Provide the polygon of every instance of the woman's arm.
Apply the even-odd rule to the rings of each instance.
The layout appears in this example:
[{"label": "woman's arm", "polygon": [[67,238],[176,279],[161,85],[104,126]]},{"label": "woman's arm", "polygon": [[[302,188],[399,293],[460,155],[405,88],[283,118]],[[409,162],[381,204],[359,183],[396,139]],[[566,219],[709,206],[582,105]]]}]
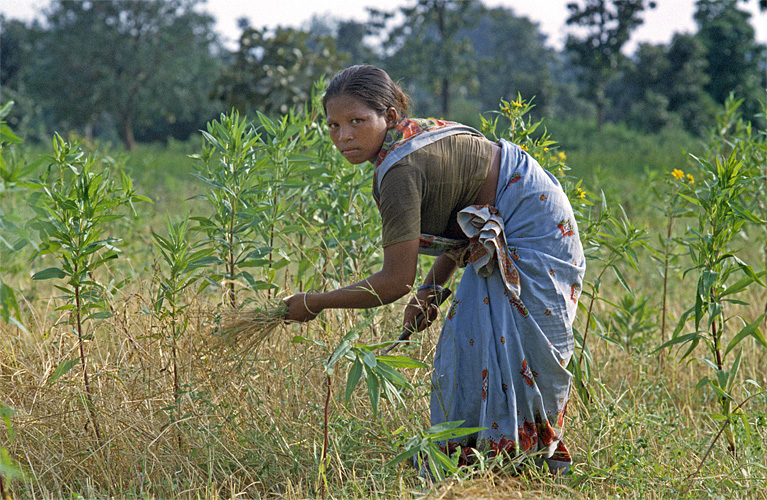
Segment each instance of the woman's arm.
[{"label": "woman's arm", "polygon": [[325,293],[300,293],[284,299],[288,306],[287,320],[298,321],[308,321],[315,318],[322,310],[333,308],[353,308],[362,309],[375,307],[393,302],[411,291],[416,273],[419,239],[414,239],[384,247],[384,260],[382,270],[354,284]]},{"label": "woman's arm", "polygon": [[[421,331],[429,326],[437,317],[438,310],[437,305],[433,303],[436,294],[436,290],[427,288],[419,291],[415,297],[410,301],[405,310],[403,320],[403,328],[406,328],[417,331]],[[444,286],[456,270],[457,266],[455,260],[446,254],[442,254],[435,261],[425,279],[423,284],[431,284],[440,286]],[[423,320],[416,324],[416,318],[420,312],[425,312]]]}]

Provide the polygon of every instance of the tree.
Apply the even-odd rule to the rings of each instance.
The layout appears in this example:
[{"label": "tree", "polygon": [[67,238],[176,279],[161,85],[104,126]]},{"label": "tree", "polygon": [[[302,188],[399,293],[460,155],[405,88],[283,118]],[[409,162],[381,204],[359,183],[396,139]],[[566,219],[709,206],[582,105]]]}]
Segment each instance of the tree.
[{"label": "tree", "polygon": [[104,115],[117,123],[119,136],[127,149],[135,147],[134,126],[160,120],[172,121],[190,117],[204,107],[210,83],[219,69],[214,54],[216,40],[212,30],[213,18],[194,9],[202,0],[102,0],[98,1],[54,0],[46,15],[47,29],[35,51],[34,68],[30,77],[30,91],[49,106],[64,125],[89,128]]},{"label": "tree", "polygon": [[652,8],[656,5],[654,1],[634,0],[584,0],[586,4],[570,3],[566,5],[570,13],[566,24],[585,28],[586,33],[582,39],[570,34],[566,41],[566,48],[574,63],[584,70],[587,97],[593,100],[597,108],[598,123],[601,128],[604,122],[605,109],[607,105],[605,90],[608,81],[617,75],[620,68],[625,61],[625,57],[621,51],[635,29],[642,24],[641,13],[647,8]]},{"label": "tree", "polygon": [[694,35],[675,34],[669,45],[640,44],[632,59],[632,64],[625,72],[623,77],[610,86],[609,92],[613,100],[613,108],[616,119],[627,119],[634,127],[648,131],[655,131],[672,122],[680,122],[690,133],[699,134],[709,127],[714,117],[715,104],[704,88],[710,79],[706,72],[707,64],[703,47]]},{"label": "tree", "polygon": [[29,69],[29,62],[36,56],[33,49],[35,41],[40,35],[41,29],[36,25],[28,26],[19,20],[7,20],[0,14],[0,104],[4,104],[10,101],[14,101],[14,106],[9,109],[5,121],[16,130],[29,135],[28,127],[31,121],[35,119],[40,120],[41,111],[27,91],[25,84],[25,77]]},{"label": "tree", "polygon": [[316,36],[309,32],[293,28],[259,29],[250,27],[245,19],[239,24],[243,30],[233,62],[226,67],[215,83],[212,95],[245,115],[249,109],[257,109],[267,114],[287,113],[290,107],[307,102],[314,82],[323,77],[331,76],[341,68],[342,59],[338,56],[333,39],[328,35]]},{"label": "tree", "polygon": [[[474,25],[480,5],[479,0],[417,0],[413,7],[402,7],[396,12],[370,10],[373,26],[384,35],[385,64],[395,78],[405,78],[410,85],[416,86],[426,94],[439,96],[441,115],[446,118],[450,115],[451,101],[457,88],[470,83],[476,71],[474,52],[465,30]],[[398,13],[402,21],[389,29],[388,25]]]},{"label": "tree", "polygon": [[745,99],[743,111],[751,120],[759,111],[759,100],[764,98],[764,88],[767,84],[763,79],[766,68],[764,66],[765,46],[756,43],[754,29],[750,22],[751,13],[739,9],[738,4],[743,0],[697,0],[694,18],[699,28],[696,37],[705,48],[710,80],[706,86],[706,90],[717,103],[723,104],[730,94],[734,93]]},{"label": "tree", "polygon": [[364,41],[367,36],[372,34],[370,26],[364,23],[360,23],[353,20],[339,22],[336,29],[336,42],[339,53],[344,53],[348,54],[352,64],[375,64],[378,58],[374,52]]},{"label": "tree", "polygon": [[554,100],[555,86],[552,70],[555,64],[555,52],[545,45],[546,37],[540,32],[537,24],[524,17],[517,17],[511,9],[499,7],[490,9],[483,8],[479,15],[476,27],[466,31],[478,60],[476,71],[478,82],[478,97],[482,111],[496,109],[501,98],[508,100],[515,100],[519,92],[527,101],[535,97],[536,111],[542,113],[549,111]]}]

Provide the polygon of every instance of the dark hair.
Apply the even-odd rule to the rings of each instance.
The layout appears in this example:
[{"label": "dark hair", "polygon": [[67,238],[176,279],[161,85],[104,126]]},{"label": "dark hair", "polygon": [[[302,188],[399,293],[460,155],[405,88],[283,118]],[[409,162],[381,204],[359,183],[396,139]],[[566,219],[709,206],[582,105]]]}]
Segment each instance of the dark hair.
[{"label": "dark hair", "polygon": [[378,113],[383,115],[389,107],[396,108],[400,118],[406,118],[409,98],[384,70],[370,65],[355,65],[340,71],[333,79],[327,87],[323,99],[323,107],[327,112],[327,103],[330,99],[343,95],[348,95],[358,99]]}]

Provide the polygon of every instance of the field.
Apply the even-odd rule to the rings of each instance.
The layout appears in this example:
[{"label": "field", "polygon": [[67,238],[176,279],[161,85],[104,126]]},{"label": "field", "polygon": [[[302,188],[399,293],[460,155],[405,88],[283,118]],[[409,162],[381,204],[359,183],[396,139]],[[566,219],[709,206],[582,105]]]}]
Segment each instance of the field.
[{"label": "field", "polygon": [[[545,123],[537,129],[527,119],[527,102],[502,102],[497,115],[488,115],[484,131],[522,143],[544,167],[559,175],[578,213],[581,236],[590,259],[576,329],[575,382],[564,434],[575,463],[570,476],[553,476],[508,456],[458,468],[447,459],[444,481],[428,484],[408,462],[392,460],[407,449],[434,453],[434,435],[428,432],[429,367],[439,332],[438,323],[392,357],[379,357],[381,344],[397,338],[404,302],[367,311],[327,311],[308,325],[279,325],[260,345],[247,350],[223,341],[221,320],[231,311],[262,310],[297,290],[326,290],[365,276],[380,267],[379,220],[370,192],[371,166],[349,166],[334,150],[311,108],[277,120],[258,115],[250,123],[235,115],[223,116],[192,142],[142,146],[129,154],[106,144],[57,138],[52,145],[23,145],[5,133],[0,194],[0,407],[6,424],[0,438],[0,487],[14,498],[422,498],[767,499],[767,344],[764,337],[765,206],[767,139],[737,118],[737,103],[730,102],[715,133],[701,140],[670,130],[646,137],[613,125],[600,130],[583,123]],[[422,256],[420,273],[427,272],[430,258]]]}]

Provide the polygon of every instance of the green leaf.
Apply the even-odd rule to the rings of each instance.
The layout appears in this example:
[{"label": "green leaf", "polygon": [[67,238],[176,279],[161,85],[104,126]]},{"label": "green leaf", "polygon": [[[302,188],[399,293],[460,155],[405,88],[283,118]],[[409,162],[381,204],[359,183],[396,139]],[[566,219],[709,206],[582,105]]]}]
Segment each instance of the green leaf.
[{"label": "green leaf", "polygon": [[52,267],[35,273],[32,277],[33,280],[62,279],[68,276],[61,268]]},{"label": "green leaf", "polygon": [[317,346],[326,347],[326,344],[320,341],[319,341],[312,339],[307,338],[299,335],[297,335],[292,338],[292,343],[309,343],[317,345]]},{"label": "green leaf", "polygon": [[362,375],[362,364],[359,359],[356,359],[349,371],[347,379],[346,389],[345,394],[345,401],[348,405],[348,403],[354,390],[359,382]]},{"label": "green leaf", "polygon": [[731,351],[735,347],[745,338],[748,336],[753,336],[763,347],[767,348],[767,342],[759,329],[759,326],[765,318],[765,313],[760,316],[753,322],[747,325],[737,334],[732,338],[725,351],[725,355]]},{"label": "green leaf", "polygon": [[59,378],[64,375],[68,372],[78,363],[78,359],[73,359],[62,362],[58,365],[47,381],[48,385],[52,384]]},{"label": "green leaf", "polygon": [[734,400],[730,394],[713,382],[709,384],[719,398],[727,400],[734,401]]},{"label": "green leaf", "polygon": [[18,304],[13,289],[0,280],[0,318],[7,322],[10,320],[12,312],[18,316],[20,312]]},{"label": "green leaf", "polygon": [[380,398],[380,385],[376,377],[371,373],[366,370],[366,380],[368,391],[370,401],[374,419],[377,419],[378,415],[378,410]]},{"label": "green leaf", "polygon": [[629,293],[633,295],[633,293],[630,288],[627,282],[620,271],[619,271],[618,267],[613,265],[614,266],[611,266],[619,282]]},{"label": "green leaf", "polygon": [[406,356],[392,355],[380,355],[375,357],[379,363],[382,363],[394,368],[429,368],[429,365],[418,360]]},{"label": "green leaf", "polygon": [[389,467],[397,464],[405,460],[409,459],[421,451],[420,447],[414,446],[414,447],[407,449],[403,452],[399,454],[392,459],[386,463],[385,467]]},{"label": "green leaf", "polygon": [[679,336],[668,341],[656,349],[654,352],[656,352],[666,348],[674,345],[686,343],[691,341],[698,337],[698,333],[693,333]]},{"label": "green leaf", "polygon": [[8,126],[4,124],[0,124],[0,144],[4,143],[18,144],[24,141],[16,135]]},{"label": "green leaf", "polygon": [[343,357],[345,356],[348,351],[352,349],[352,345],[346,340],[343,340],[336,349],[335,349],[330,358],[325,364],[326,368],[326,372],[328,375],[332,374],[333,368],[336,363]]}]

